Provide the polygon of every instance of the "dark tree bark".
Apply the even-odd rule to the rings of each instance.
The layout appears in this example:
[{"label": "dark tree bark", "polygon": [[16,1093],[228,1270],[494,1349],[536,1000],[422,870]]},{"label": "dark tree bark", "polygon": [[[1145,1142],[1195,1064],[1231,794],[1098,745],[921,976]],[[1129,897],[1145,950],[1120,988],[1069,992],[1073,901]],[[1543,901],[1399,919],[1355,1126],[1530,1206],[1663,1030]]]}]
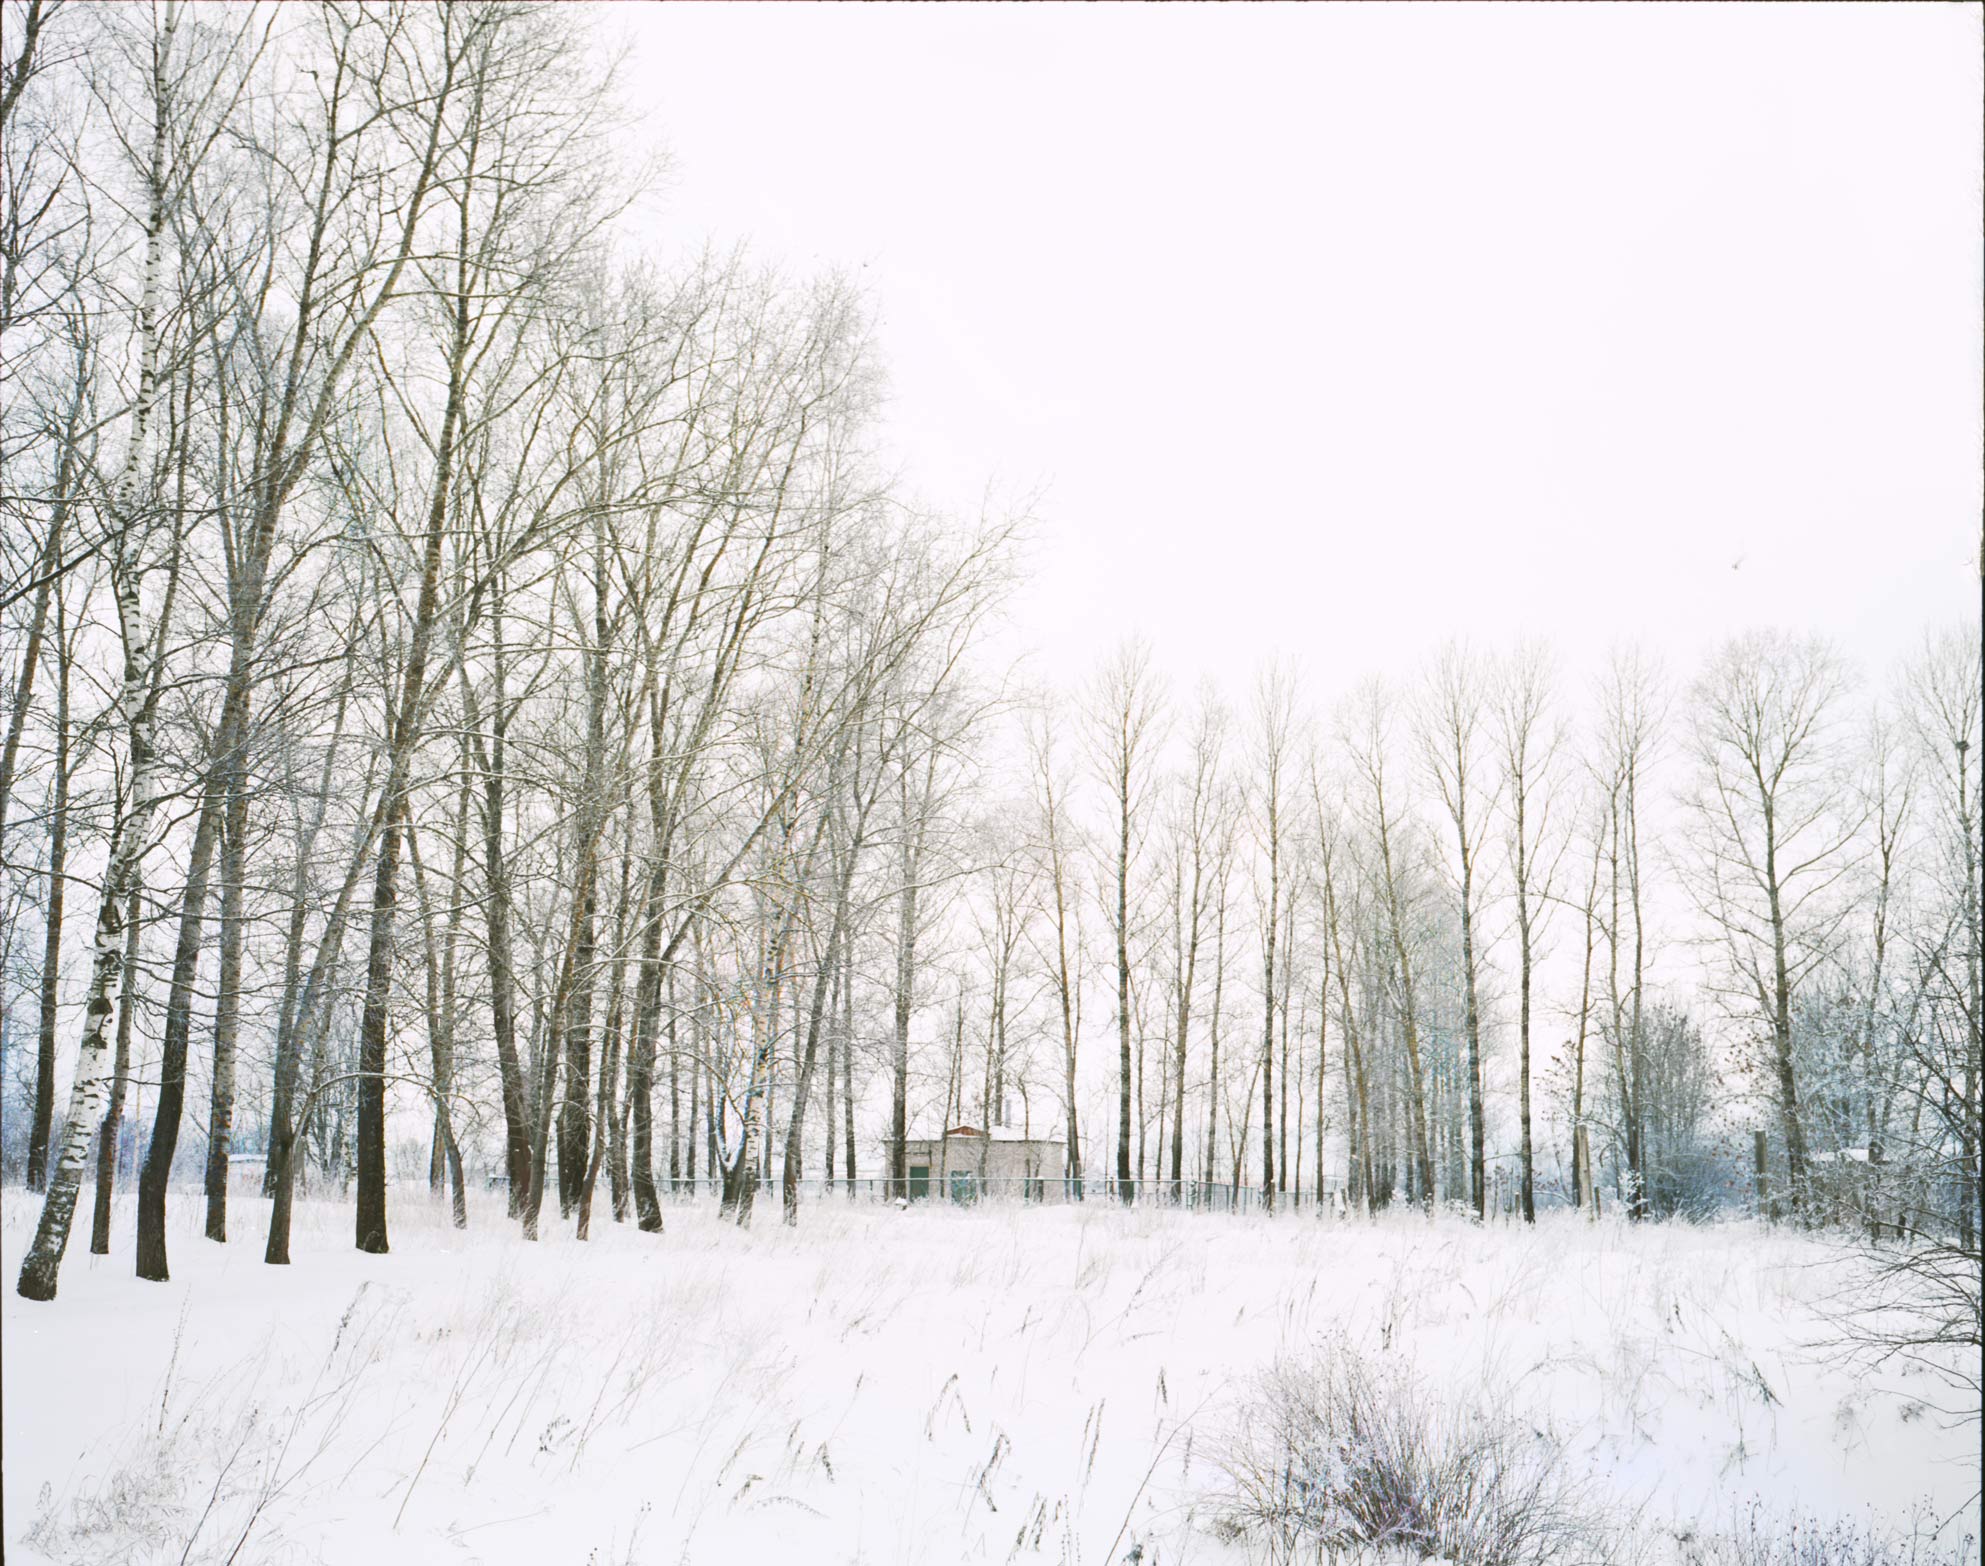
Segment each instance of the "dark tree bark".
[{"label": "dark tree bark", "polygon": [[76,468],[75,437],[86,379],[80,372],[57,470],[53,513],[36,568],[39,573],[22,652],[22,662],[13,694],[5,741],[0,746],[0,849],[4,848],[6,818],[17,766],[19,747],[32,699],[33,687],[42,655],[42,644],[59,569],[61,540],[73,501]]},{"label": "dark tree bark", "polygon": [[223,821],[220,977],[214,1036],[214,1056],[210,1098],[208,1155],[205,1174],[206,1237],[219,1243],[226,1240],[227,1184],[235,1093],[235,1070],[246,915],[247,834],[250,822],[246,771],[237,755],[226,762],[227,794]]},{"label": "dark tree bark", "polygon": [[565,1030],[564,1094],[558,1121],[559,1193],[561,1216],[570,1218],[576,1210],[588,1170],[589,1113],[588,1106],[592,1077],[591,1036],[597,902],[595,890],[589,886],[579,916],[575,938],[573,987]]},{"label": "dark tree bark", "polygon": [[109,1099],[99,1141],[91,1245],[92,1254],[108,1255],[112,1202],[118,1170],[123,1107],[130,1079],[131,1041],[136,1005],[136,968],[142,932],[140,888],[132,887],[125,917],[126,933],[115,1059]]},{"label": "dark tree bark", "polygon": [[666,862],[658,858],[651,869],[643,909],[641,958],[636,989],[634,1042],[630,1059],[628,1086],[632,1193],[638,1228],[644,1232],[662,1233],[663,1221],[654,1178],[652,1089],[663,986],[662,940],[667,884]]},{"label": "dark tree bark", "polygon": [[[187,878],[181,900],[177,941],[162,1034],[159,1090],[150,1142],[139,1180],[136,1271],[140,1279],[169,1281],[165,1228],[167,1188],[182,1119],[194,991],[201,949],[209,879],[224,807],[220,779],[212,769],[188,858]],[[223,749],[231,742],[231,726],[224,717],[220,744]]]},{"label": "dark tree bark", "polygon": [[[797,1225],[799,1209],[799,1181],[802,1171],[804,1126],[812,1089],[818,1051],[837,967],[836,958],[845,918],[846,887],[844,883],[829,934],[827,952],[815,973],[806,1019],[802,1052],[789,1115],[782,1168],[782,1221],[789,1227]],[[835,1127],[828,1118],[828,1139],[831,1144]]]},{"label": "dark tree bark", "polygon": [[479,722],[473,688],[465,672],[462,680],[466,715],[475,765],[482,782],[480,806],[485,883],[484,905],[492,1029],[498,1062],[505,1131],[505,1163],[509,1216],[519,1218],[531,1173],[530,1133],[525,1073],[517,1045],[516,990],[510,880],[504,843],[507,698],[501,642],[501,591],[494,595],[493,614],[498,634],[490,739],[485,743]]},{"label": "dark tree bark", "polygon": [[842,1095],[844,1135],[844,1176],[849,1194],[854,1195],[856,1177],[855,1099],[853,1085],[853,1054],[854,1034],[853,985],[854,973],[851,940],[844,943],[843,968],[840,989],[841,1017],[840,1033],[841,1041]]},{"label": "dark tree bark", "polygon": [[57,703],[48,858],[44,945],[40,985],[35,1084],[27,1169],[27,1187],[36,1193],[45,1190],[53,1111],[58,991],[66,883],[70,785],[69,650],[62,635],[62,605],[57,603]]},{"label": "dark tree bark", "polygon": [[[302,828],[294,860],[289,921],[284,946],[284,978],[276,1026],[268,1156],[265,1167],[263,1196],[274,1199],[278,1180],[277,1146],[289,1146],[293,1099],[299,1071],[302,1028],[299,1023],[305,990],[303,955],[308,915],[311,909],[310,869],[315,846],[327,816],[334,772],[349,705],[358,646],[355,628],[347,636],[345,666],[336,697],[331,733],[320,770],[309,823]],[[331,918],[340,921],[356,883],[349,878]],[[365,854],[355,856],[354,865],[363,865]],[[327,919],[326,940],[332,931]]]}]

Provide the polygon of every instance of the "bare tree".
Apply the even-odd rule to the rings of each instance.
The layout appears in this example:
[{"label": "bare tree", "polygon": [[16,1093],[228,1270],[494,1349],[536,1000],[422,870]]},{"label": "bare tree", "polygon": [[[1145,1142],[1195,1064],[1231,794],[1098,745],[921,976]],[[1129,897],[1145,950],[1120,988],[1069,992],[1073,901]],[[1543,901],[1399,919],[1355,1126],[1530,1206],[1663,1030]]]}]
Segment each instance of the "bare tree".
[{"label": "bare tree", "polygon": [[1362,688],[1345,717],[1344,745],[1363,787],[1364,824],[1376,850],[1377,909],[1389,948],[1407,1069],[1407,1150],[1412,1161],[1416,1198],[1430,1213],[1434,1205],[1433,1164],[1428,1136],[1426,1082],[1419,1029],[1419,1007],[1414,975],[1413,924],[1418,897],[1408,816],[1392,764],[1392,697],[1383,685],[1373,680]]},{"label": "bare tree", "polygon": [[1836,731],[1848,678],[1836,653],[1819,639],[1753,632],[1720,648],[1692,691],[1691,736],[1697,774],[1688,803],[1695,831],[1696,896],[1718,931],[1728,1004],[1759,1027],[1767,1039],[1780,1127],[1785,1141],[1792,1206],[1798,1212],[1806,1200],[1808,1139],[1799,1094],[1793,1022],[1800,986],[1832,953],[1847,907],[1835,893],[1853,864],[1859,818],[1843,804]]},{"label": "bare tree", "polygon": [[1172,1094],[1173,1116],[1170,1175],[1176,1199],[1183,1186],[1188,1055],[1198,965],[1216,876],[1225,787],[1223,765],[1228,715],[1210,686],[1202,688],[1189,740],[1186,770],[1177,787],[1171,826],[1176,879],[1172,899],[1174,927],[1174,1048]]},{"label": "bare tree", "polygon": [[[1361,888],[1341,807],[1332,802],[1343,790],[1327,784],[1318,758],[1312,754],[1310,766],[1311,793],[1317,839],[1316,865],[1321,899],[1326,975],[1335,979],[1340,1020],[1343,1028],[1349,1201],[1368,1210],[1375,1193],[1370,1086],[1358,1008],[1352,994],[1354,946],[1348,952],[1343,932],[1347,923],[1355,929],[1366,920],[1358,901]],[[1323,1005],[1329,1003],[1327,978]]]},{"label": "bare tree", "polygon": [[1985,843],[1985,756],[1980,753],[1981,722],[1985,722],[1985,655],[1976,634],[1948,632],[1929,637],[1906,671],[1907,712],[1920,763],[1930,832],[1930,877],[1935,893],[1930,921],[1911,941],[1922,999],[1905,1038],[1912,1059],[1912,1122],[1934,1128],[1911,1135],[1932,1145],[1912,1150],[1920,1161],[1943,1174],[1955,1196],[1950,1213],[1920,1212],[1914,1227],[1934,1239],[1925,1274],[1941,1283],[1945,1300],[1970,1303],[1970,1320],[1959,1324],[1975,1346],[1979,1329],[1980,1222],[1979,1129],[1981,1086],[1985,1073],[1985,941],[1980,912],[1981,843]]},{"label": "bare tree", "polygon": [[[1615,653],[1602,679],[1595,770],[1605,797],[1606,917],[1604,922],[1608,959],[1605,1033],[1610,1037],[1625,1168],[1621,1181],[1628,1214],[1636,1218],[1645,1216],[1644,1121],[1641,1097],[1648,946],[1641,842],[1644,792],[1657,751],[1666,701],[1660,669],[1635,649]],[[1622,981],[1621,960],[1630,951],[1629,970]]]},{"label": "bare tree", "polygon": [[1156,753],[1163,740],[1166,723],[1163,684],[1151,668],[1149,645],[1135,639],[1122,645],[1100,669],[1088,698],[1086,732],[1092,768],[1111,805],[1112,853],[1106,919],[1115,948],[1117,1021],[1119,1053],[1116,1175],[1123,1201],[1132,1201],[1133,1047],[1132,943],[1135,938],[1132,882],[1149,828],[1147,808],[1157,781]]},{"label": "bare tree", "polygon": [[1280,663],[1268,665],[1258,679],[1253,705],[1250,739],[1252,783],[1250,798],[1257,855],[1266,858],[1266,887],[1257,884],[1257,906],[1263,958],[1263,1025],[1260,1064],[1262,1123],[1261,1181],[1264,1211],[1273,1212],[1275,1203],[1276,1167],[1273,1132],[1274,1033],[1278,977],[1290,960],[1285,945],[1278,969],[1277,939],[1285,916],[1283,901],[1284,846],[1288,825],[1288,784],[1297,736],[1296,688],[1293,673]]},{"label": "bare tree", "polygon": [[1494,700],[1493,719],[1500,764],[1505,850],[1510,862],[1518,941],[1518,1017],[1521,1210],[1526,1223],[1535,1223],[1535,1145],[1533,1121],[1533,986],[1540,947],[1554,902],[1558,870],[1568,839],[1561,826],[1566,814],[1557,798],[1565,783],[1559,768],[1563,741],[1554,706],[1553,666],[1548,651],[1538,642],[1520,644],[1501,665]]},{"label": "bare tree", "polygon": [[1419,725],[1421,752],[1454,833],[1455,857],[1452,863],[1460,916],[1468,1087],[1470,1195],[1478,1220],[1488,1217],[1476,921],[1483,850],[1501,799],[1500,780],[1484,779],[1487,767],[1482,756],[1487,700],[1479,669],[1466,648],[1451,642],[1441,652],[1430,674]]},{"label": "bare tree", "polygon": [[1081,899],[1077,879],[1081,845],[1069,813],[1068,784],[1059,765],[1055,747],[1055,714],[1050,710],[1039,714],[1027,724],[1026,737],[1043,876],[1041,890],[1047,922],[1053,930],[1052,950],[1038,953],[1054,995],[1062,1048],[1062,1091],[1066,1124],[1065,1177],[1075,1183],[1071,1192],[1079,1198],[1082,1165],[1077,1086],[1081,966],[1079,912]]}]

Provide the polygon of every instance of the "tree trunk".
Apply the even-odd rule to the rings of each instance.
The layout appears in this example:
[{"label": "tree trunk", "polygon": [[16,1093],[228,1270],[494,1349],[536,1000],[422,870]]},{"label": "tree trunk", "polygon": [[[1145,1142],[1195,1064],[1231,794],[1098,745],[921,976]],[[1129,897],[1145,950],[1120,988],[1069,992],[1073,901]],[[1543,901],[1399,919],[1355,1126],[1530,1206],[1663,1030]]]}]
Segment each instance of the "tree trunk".
[{"label": "tree trunk", "polygon": [[[159,1091],[148,1152],[140,1174],[137,1228],[137,1276],[152,1281],[169,1281],[165,1228],[167,1188],[182,1118],[193,999],[201,948],[209,878],[224,808],[217,768],[210,774],[188,861],[187,878],[183,892],[174,961],[162,1035]],[[224,719],[218,747],[223,754],[232,742],[232,730]]]},{"label": "tree trunk", "polygon": [[[1283,956],[1278,1007],[1281,1023],[1281,1052],[1278,1100],[1279,1105],[1277,1195],[1289,1192],[1291,1175],[1288,1142],[1290,1088],[1296,1079],[1290,1068],[1289,993],[1293,968],[1293,887],[1283,930]],[[1300,1126],[1298,1132],[1298,1149],[1300,1153]]]},{"label": "tree trunk", "polygon": [[854,1039],[852,942],[844,943],[843,970],[841,985],[841,1055],[844,1140],[844,1174],[849,1195],[854,1195],[856,1176],[855,1102],[852,1059]]},{"label": "tree trunk", "polygon": [[1521,1211],[1525,1224],[1535,1223],[1533,1122],[1532,1117],[1532,1048],[1531,1033],[1533,958],[1532,914],[1529,899],[1525,788],[1519,775],[1515,800],[1516,893],[1519,942],[1519,1006]]},{"label": "tree trunk", "polygon": [[1634,934],[1631,1028],[1632,1113],[1630,1121],[1631,1161],[1635,1176],[1634,1198],[1628,1215],[1636,1220],[1647,1216],[1647,1182],[1644,1031],[1643,1026],[1645,940],[1638,844],[1637,769],[1629,769],[1627,783],[1628,858]]},{"label": "tree trunk", "polygon": [[1127,898],[1129,859],[1130,788],[1128,752],[1126,748],[1117,781],[1119,807],[1115,918],[1114,924],[1120,1057],[1117,1174],[1121,1199],[1127,1203],[1133,1199],[1131,1153],[1132,1069],[1130,973],[1127,938]]},{"label": "tree trunk", "polygon": [[1786,1145],[1790,1206],[1795,1217],[1803,1217],[1806,1206],[1807,1161],[1805,1137],[1794,1067],[1790,1010],[1791,984],[1788,969],[1785,928],[1776,863],[1776,843],[1767,806],[1765,860],[1774,963],[1771,1019],[1781,1125]]},{"label": "tree trunk", "polygon": [[[311,822],[303,831],[296,851],[292,881],[290,918],[285,941],[284,976],[276,1029],[269,1137],[269,1156],[265,1164],[263,1196],[275,1197],[278,1171],[275,1150],[279,1142],[287,1145],[302,1034],[299,1016],[304,990],[302,955],[309,905],[310,859],[327,814],[335,763],[345,724],[357,651],[357,636],[348,637],[345,676],[337,695],[331,735],[319,776]],[[339,907],[347,906],[353,888],[350,883],[340,892]],[[363,863],[363,853],[354,857],[354,864]]]},{"label": "tree trunk", "polygon": [[66,856],[70,784],[69,659],[59,625],[61,610],[58,604],[58,649],[57,711],[45,915],[44,949],[41,973],[33,1113],[27,1164],[27,1183],[30,1191],[45,1191],[53,1108],[61,943],[66,886]]},{"label": "tree trunk", "polygon": [[56,505],[36,569],[40,576],[32,606],[4,744],[0,744],[0,848],[4,847],[6,816],[16,770],[18,752],[31,701],[33,685],[41,658],[41,648],[60,557],[60,538],[66,522],[74,466],[73,443],[65,440],[56,482]]},{"label": "tree trunk", "polygon": [[1603,848],[1602,842],[1595,838],[1593,862],[1584,909],[1585,936],[1578,1029],[1574,1047],[1574,1075],[1572,1113],[1573,1131],[1573,1188],[1575,1205],[1584,1206],[1584,1193],[1595,1184],[1587,1162],[1589,1139],[1583,1136],[1584,1124],[1583,1107],[1586,1052],[1591,1010],[1591,982],[1595,940],[1596,895]]},{"label": "tree trunk", "polygon": [[1480,1031],[1474,931],[1472,854],[1464,859],[1462,883],[1462,922],[1467,1058],[1471,1198],[1478,1222],[1486,1221],[1488,1213],[1485,1144],[1485,1128],[1480,1051]]},{"label": "tree trunk", "polygon": [[1401,978],[1403,1039],[1405,1044],[1408,1073],[1410,1132],[1409,1150],[1414,1160],[1417,1182],[1417,1199],[1431,1210],[1434,1192],[1432,1162],[1428,1138],[1425,1085],[1420,1052],[1411,965],[1400,921],[1396,909],[1392,921],[1395,952]]},{"label": "tree trunk", "polygon": [[1224,938],[1227,909],[1227,875],[1223,868],[1216,910],[1215,980],[1211,1005],[1209,1079],[1205,1149],[1205,1179],[1208,1184],[1214,1183],[1217,1164],[1217,1133],[1221,1079],[1219,1050],[1225,971]]},{"label": "tree trunk", "polygon": [[385,1151],[385,1077],[401,824],[411,816],[405,792],[426,698],[426,665],[439,613],[439,590],[458,432],[464,415],[466,362],[470,338],[466,246],[464,239],[454,300],[446,398],[436,450],[436,463],[426,521],[420,582],[401,691],[388,725],[386,812],[374,889],[366,982],[361,1018],[357,1122],[357,1191],[355,1241],[358,1249],[378,1255],[388,1251]]},{"label": "tree trunk", "polygon": [[[837,967],[836,957],[846,914],[848,880],[844,878],[829,933],[827,952],[816,973],[806,1023],[803,1048],[789,1116],[782,1169],[782,1199],[783,1221],[787,1227],[797,1226],[805,1115],[810,1099],[818,1045]],[[827,1136],[831,1144],[834,1130],[830,1113]]]},{"label": "tree trunk", "polygon": [[1058,955],[1057,989],[1063,1032],[1064,1096],[1067,1133],[1065,1175],[1074,1182],[1073,1195],[1078,1200],[1082,1198],[1081,1181],[1082,1168],[1076,1083],[1077,1072],[1078,1038],[1074,1023],[1066,938],[1066,916],[1060,866],[1058,856],[1055,869]]},{"label": "tree trunk", "polygon": [[[105,1070],[112,994],[123,971],[125,934],[121,907],[135,894],[138,861],[161,795],[159,772],[150,741],[150,714],[132,723],[134,805],[113,842],[96,924],[92,970],[85,1008],[85,1026],[63,1134],[36,1231],[23,1262],[17,1288],[23,1298],[41,1301],[54,1299],[90,1139],[98,1131],[107,1088]],[[142,695],[143,659],[139,659],[139,680],[132,679],[128,652],[126,695],[136,683]],[[135,584],[124,605],[127,621],[136,619]]]},{"label": "tree trunk", "polygon": [[1319,995],[1318,1053],[1316,1070],[1315,1192],[1320,1207],[1326,1194],[1325,1142],[1326,1122],[1324,1112],[1324,1102],[1327,1080],[1327,1051],[1330,962],[1327,950],[1321,956],[1322,972]]},{"label": "tree trunk", "polygon": [[[421,854],[418,830],[409,822],[406,839],[418,900],[425,973],[430,1069],[430,1091],[434,1108],[433,1141],[430,1156],[430,1194],[438,1198],[451,1176],[455,1188],[451,1218],[456,1228],[466,1228],[466,1201],[461,1182],[459,1150],[452,1127],[450,1100],[452,1095],[454,1006],[452,974],[444,972],[444,958],[434,930],[433,903]],[[458,841],[457,871],[462,857]],[[452,963],[452,951],[445,961]]]},{"label": "tree trunk", "polygon": [[836,963],[832,990],[828,1003],[832,1021],[827,1040],[827,1064],[824,1083],[824,1171],[825,1189],[831,1192],[836,1175],[837,1152],[839,1137],[837,1114],[837,1081],[841,1068],[841,1055],[844,1042],[840,1028],[840,967]]},{"label": "tree trunk", "polygon": [[248,788],[241,752],[246,742],[245,731],[234,755],[224,759],[227,795],[222,832],[221,952],[210,1103],[208,1156],[205,1176],[206,1238],[225,1243],[228,1169],[235,1093],[235,1065],[245,929],[248,811]]},{"label": "tree trunk", "polygon": [[[371,846],[383,821],[378,813],[388,808],[385,797],[375,804],[375,814],[352,857],[285,1037],[279,1031],[269,1159],[273,1169],[271,1225],[265,1251],[265,1265],[286,1265],[298,1146],[310,1136],[310,1112],[317,1114],[320,1150],[325,1144],[322,1121],[327,1112],[323,1096],[326,1037],[331,1009],[323,1001],[332,989],[352,901],[371,857]],[[311,1090],[303,1112],[293,1111],[306,1038],[311,1042]]]},{"label": "tree trunk", "polygon": [[385,1077],[399,853],[405,805],[403,799],[390,806],[376,862],[365,987],[360,1022],[355,1144],[357,1185],[355,1241],[357,1249],[376,1255],[388,1252],[385,1146]]},{"label": "tree trunk", "polygon": [[[463,681],[466,716],[476,766],[482,777],[481,818],[485,881],[484,903],[492,1027],[499,1070],[505,1129],[505,1162],[509,1217],[519,1217],[530,1176],[530,1138],[525,1076],[517,1047],[516,988],[511,921],[511,890],[504,844],[506,695],[503,682],[503,664],[500,650],[496,662],[490,741],[486,747],[478,721],[473,690],[465,671]],[[500,642],[501,598],[493,607]]]},{"label": "tree trunk", "polygon": [[1280,922],[1279,844],[1273,804],[1271,804],[1270,831],[1270,885],[1264,929],[1264,1018],[1261,1060],[1263,1124],[1261,1174],[1263,1208],[1267,1212],[1274,1212],[1276,1171],[1273,1133],[1274,1021],[1277,936]]},{"label": "tree trunk", "polygon": [[588,1100],[591,1084],[590,1036],[593,992],[596,895],[589,885],[579,917],[575,941],[573,990],[566,1029],[565,1084],[558,1129],[559,1192],[561,1217],[571,1217],[576,1209],[588,1168]]},{"label": "tree trunk", "polygon": [[889,1197],[902,1198],[908,1195],[906,1149],[907,1144],[909,1027],[912,1012],[916,937],[916,908],[915,863],[906,850],[905,883],[899,895],[899,923],[894,998],[889,1174]]},{"label": "tree trunk", "polygon": [[663,967],[660,959],[667,879],[665,862],[659,857],[651,867],[643,911],[642,949],[634,1010],[634,1033],[628,1081],[631,1153],[631,1186],[638,1227],[644,1232],[662,1232],[663,1220],[655,1187],[653,1167],[652,1078],[660,1019]]},{"label": "tree trunk", "polygon": [[141,933],[141,889],[132,888],[125,917],[126,930],[115,1061],[109,1100],[99,1141],[91,1246],[92,1254],[108,1255],[112,1200],[118,1172],[123,1106],[130,1078],[132,1035],[136,1006],[136,975]]},{"label": "tree trunk", "polygon": [[[611,1161],[612,1129],[616,1124],[615,1085],[618,1079],[623,1015],[623,985],[624,963],[616,957],[611,975],[598,1078],[597,1099],[593,1113],[593,1143],[578,1206],[577,1238],[588,1239],[595,1188],[601,1167]],[[631,853],[623,855],[620,893],[614,921],[614,949],[617,954],[624,949],[631,869]],[[671,1069],[674,1073],[674,1051],[671,1047]],[[674,1007],[671,1003],[671,1029],[674,1023]],[[622,1216],[617,1206],[616,1221]]]}]

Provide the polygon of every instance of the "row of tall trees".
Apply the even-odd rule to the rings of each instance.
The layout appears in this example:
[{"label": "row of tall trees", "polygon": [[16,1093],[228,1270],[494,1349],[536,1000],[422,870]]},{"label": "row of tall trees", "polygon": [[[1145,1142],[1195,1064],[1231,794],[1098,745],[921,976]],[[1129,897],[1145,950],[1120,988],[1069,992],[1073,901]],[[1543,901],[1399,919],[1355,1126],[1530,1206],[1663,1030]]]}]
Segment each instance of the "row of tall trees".
[{"label": "row of tall trees", "polygon": [[[1845,1201],[1902,1229],[1948,1222],[1968,1245],[1975,1233],[1978,1092],[1979,642],[1971,633],[1930,634],[1887,689],[1869,692],[1824,639],[1761,631],[1730,640],[1686,679],[1627,649],[1589,680],[1571,678],[1535,643],[1491,655],[1449,645],[1404,687],[1369,680],[1325,713],[1308,709],[1287,666],[1267,668],[1241,714],[1205,691],[1182,726],[1143,646],[1125,648],[1071,701],[1088,745],[1073,758],[1034,746],[1031,826],[1008,850],[1041,864],[1040,925],[1061,938],[1083,857],[1112,972],[1116,1179],[1255,1182],[1266,1204],[1293,1191],[1342,1192],[1355,1204],[1452,1202],[1485,1217],[1500,1166],[1510,1205],[1533,1220],[1541,1184],[1575,1201],[1603,1186],[1635,1217],[1775,1190],[1768,1204],[1817,1215]],[[1058,939],[1041,968],[1051,993],[1068,964]],[[1770,1166],[1749,1165],[1751,1129],[1767,1130]]]},{"label": "row of tall trees", "polygon": [[[139,1274],[167,1276],[165,1204],[195,1084],[210,1239],[227,1239],[230,1155],[243,1136],[266,1157],[270,1261],[287,1260],[295,1183],[311,1169],[351,1182],[359,1247],[386,1250],[389,1124],[422,1103],[458,1222],[483,1148],[500,1148],[513,1215],[535,1236],[554,1165],[561,1211],[584,1222],[602,1166],[617,1210],[656,1228],[655,1070],[667,1051],[673,1129],[706,1104],[716,1160],[743,1211],[775,1091],[774,1048],[803,1014],[810,1073],[850,967],[848,926],[867,917],[884,848],[917,841],[975,711],[963,645],[1005,581],[1010,524],[926,518],[889,491],[865,443],[878,385],[862,302],[838,280],[788,280],[733,255],[666,261],[630,251],[614,221],[647,172],[615,158],[612,75],[571,18],[529,5],[332,5],[219,12],[175,4],[96,10],[36,3],[8,11],[6,258],[9,701],[4,788],[10,961],[29,923],[42,934],[26,1178],[47,1197],[20,1288],[52,1295],[93,1145],[99,1147],[94,1247],[104,1249],[133,1083],[155,1082],[137,1175]],[[88,974],[64,979],[72,882],[96,901]],[[80,1015],[65,1115],[53,1113],[62,1021]]]}]

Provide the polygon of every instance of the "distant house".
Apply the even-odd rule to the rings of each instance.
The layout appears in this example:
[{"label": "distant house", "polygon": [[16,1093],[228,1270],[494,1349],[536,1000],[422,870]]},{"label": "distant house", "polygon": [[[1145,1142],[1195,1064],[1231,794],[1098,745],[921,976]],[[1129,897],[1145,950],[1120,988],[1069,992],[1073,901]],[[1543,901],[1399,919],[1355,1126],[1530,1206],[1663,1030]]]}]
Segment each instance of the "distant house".
[{"label": "distant house", "polygon": [[1033,1200],[1061,1199],[1065,1166],[1065,1143],[1056,1138],[1033,1138],[1011,1127],[996,1127],[986,1131],[966,1125],[951,1128],[938,1138],[906,1139],[905,1146],[909,1196],[912,1200],[940,1196],[967,1202],[982,1194],[1007,1195]]}]

